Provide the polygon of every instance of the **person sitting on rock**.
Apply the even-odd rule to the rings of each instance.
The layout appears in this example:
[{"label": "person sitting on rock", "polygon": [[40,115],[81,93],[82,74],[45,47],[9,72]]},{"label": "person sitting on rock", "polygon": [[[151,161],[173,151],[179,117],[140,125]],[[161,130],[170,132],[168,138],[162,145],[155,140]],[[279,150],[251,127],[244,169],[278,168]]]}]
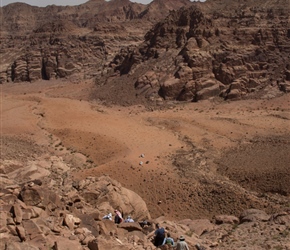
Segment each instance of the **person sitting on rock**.
[{"label": "person sitting on rock", "polygon": [[173,247],[174,243],[174,240],[171,236],[169,232],[167,233],[167,237],[165,237],[162,245],[172,245]]},{"label": "person sitting on rock", "polygon": [[110,213],[106,215],[101,219],[107,219],[112,220],[112,214]]},{"label": "person sitting on rock", "polygon": [[147,227],[148,227],[148,221],[146,220],[144,220],[140,222],[139,223],[142,228]]},{"label": "person sitting on rock", "polygon": [[127,217],[125,220],[126,223],[130,222],[128,223],[133,222],[135,221],[131,218],[131,216],[130,215],[128,216]]},{"label": "person sitting on rock", "polygon": [[115,212],[115,216],[114,220],[116,224],[120,224],[123,220],[123,218],[121,212],[117,210],[113,211]]}]

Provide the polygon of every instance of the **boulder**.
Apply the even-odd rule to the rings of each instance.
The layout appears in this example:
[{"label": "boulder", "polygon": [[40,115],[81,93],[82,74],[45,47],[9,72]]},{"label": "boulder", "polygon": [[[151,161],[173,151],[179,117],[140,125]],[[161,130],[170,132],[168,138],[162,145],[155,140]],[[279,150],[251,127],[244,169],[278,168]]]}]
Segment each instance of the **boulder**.
[{"label": "boulder", "polygon": [[211,220],[205,219],[201,219],[193,220],[187,219],[185,220],[179,221],[180,224],[183,224],[189,227],[196,235],[200,236],[205,233],[214,230],[216,226],[209,221]]},{"label": "boulder", "polygon": [[68,227],[71,230],[73,230],[76,226],[80,224],[80,222],[81,222],[79,218],[76,217],[71,214],[66,214],[64,218],[64,225]]},{"label": "boulder", "polygon": [[177,100],[182,101],[191,101],[195,98],[196,88],[196,82],[193,80],[187,82],[177,98]]},{"label": "boulder", "polygon": [[[8,217],[8,212],[2,211],[0,211],[0,225],[3,226],[7,224],[7,219],[11,217]],[[13,223],[14,225],[14,222]]]},{"label": "boulder", "polygon": [[88,248],[91,250],[99,250],[98,243],[97,239],[94,239],[88,243]]},{"label": "boulder", "polygon": [[24,180],[28,181],[32,181],[32,180],[44,178],[50,174],[50,171],[39,166],[36,163],[32,162],[27,164],[29,165],[28,166],[16,169],[16,170],[7,174],[9,178],[15,180],[19,180],[24,181]]},{"label": "boulder", "polygon": [[132,223],[122,223],[117,226],[120,228],[122,228],[128,231],[128,232],[137,231],[142,231],[142,228],[139,223],[135,222],[130,222]]},{"label": "boulder", "polygon": [[5,250],[39,250],[39,248],[31,245],[28,243],[11,242],[7,243],[6,244]]},{"label": "boulder", "polygon": [[36,248],[41,249],[52,246],[54,244],[51,241],[51,237],[49,235],[39,234],[37,234],[32,236],[34,237],[29,241],[29,245],[30,244],[33,246],[38,247]]},{"label": "boulder", "polygon": [[220,224],[239,224],[239,220],[236,216],[226,215],[218,215],[216,216],[215,217],[215,223],[219,225]]},{"label": "boulder", "polygon": [[187,66],[181,66],[179,70],[175,73],[175,77],[186,82],[189,80],[192,80],[192,68],[191,68]]},{"label": "boulder", "polygon": [[37,186],[29,187],[27,186],[23,188],[20,193],[20,196],[22,200],[26,205],[35,206],[39,204],[43,201],[44,197],[43,189],[41,187]]},{"label": "boulder", "polygon": [[179,95],[184,85],[184,81],[183,83],[179,78],[174,78],[172,77],[161,84],[160,89],[161,94],[163,98],[172,100],[176,99]]},{"label": "boulder", "polygon": [[16,226],[12,225],[7,225],[7,227],[11,235],[16,236],[18,236],[17,229],[16,231]]},{"label": "boulder", "polygon": [[4,176],[0,176],[0,188],[4,188],[8,185],[13,185],[15,183],[14,180],[8,179],[10,178],[6,175],[2,175]]},{"label": "boulder", "polygon": [[226,97],[224,98],[229,99],[239,99],[241,96],[241,91],[238,89],[232,89],[234,90],[230,90],[230,92],[226,94]]},{"label": "boulder", "polygon": [[25,220],[30,220],[32,218],[33,214],[33,209],[31,208],[32,209],[27,209],[23,210],[23,214],[22,219]]},{"label": "boulder", "polygon": [[116,224],[112,221],[108,220],[103,220],[98,223],[99,227],[99,234],[102,235],[106,235],[108,236],[117,234],[117,228]]},{"label": "boulder", "polygon": [[[101,219],[98,212],[93,212],[95,213],[82,214],[78,214],[78,216],[80,219],[80,223],[79,227],[83,228],[84,231],[85,229],[91,233],[96,236],[99,234],[99,227],[98,223]],[[77,230],[76,228],[75,230]]]},{"label": "boulder", "polygon": [[32,220],[25,220],[27,221],[23,221],[23,228],[24,228],[26,232],[26,236],[31,240],[38,236],[38,235],[43,233],[39,226]]},{"label": "boulder", "polygon": [[84,237],[85,238],[81,240],[81,244],[84,245],[88,245],[89,243],[90,242],[96,239],[95,238],[93,235],[88,235]]},{"label": "boulder", "polygon": [[278,224],[283,225],[287,225],[285,226],[290,227],[290,214],[286,212],[281,212],[279,213],[274,214],[271,216],[271,220]]},{"label": "boulder", "polygon": [[[96,240],[90,241],[92,242],[88,244],[90,250],[96,250],[94,249],[101,250],[109,250],[107,249],[114,250],[126,250],[131,248],[126,244],[120,240],[116,238],[112,237],[108,238],[102,237],[100,237]],[[136,249],[135,247],[134,249]]]},{"label": "boulder", "polygon": [[82,250],[83,248],[79,242],[75,240],[72,240],[66,239],[62,237],[58,237],[55,242],[54,247],[53,249],[56,250],[73,250],[71,249],[78,250]]},{"label": "boulder", "polygon": [[220,93],[220,85],[218,84],[216,84],[210,87],[204,88],[199,91],[197,91],[195,99],[198,101],[198,100],[202,100],[209,99],[211,97],[218,96]]},{"label": "boulder", "polygon": [[244,211],[243,211],[240,216],[240,222],[242,223],[247,222],[264,221],[270,221],[268,220],[272,217],[265,212],[261,210],[255,209],[248,209]]},{"label": "boulder", "polygon": [[20,224],[22,222],[23,214],[19,204],[15,204],[13,207],[13,209],[14,219],[16,224]]},{"label": "boulder", "polygon": [[16,226],[16,231],[21,241],[26,241],[26,234],[25,229],[21,226]]},{"label": "boulder", "polygon": [[[85,200],[92,205],[98,204],[98,209],[102,215],[106,215],[108,211],[114,211],[114,209],[118,208],[123,211],[124,214],[129,214],[137,220],[142,219],[149,219],[151,218],[145,202],[139,195],[132,191],[121,186],[118,182],[113,180],[107,176],[103,176],[98,178],[89,178],[84,181],[80,182],[79,186],[80,192],[80,196],[85,195]],[[94,200],[88,199],[88,194],[95,194]]]}]

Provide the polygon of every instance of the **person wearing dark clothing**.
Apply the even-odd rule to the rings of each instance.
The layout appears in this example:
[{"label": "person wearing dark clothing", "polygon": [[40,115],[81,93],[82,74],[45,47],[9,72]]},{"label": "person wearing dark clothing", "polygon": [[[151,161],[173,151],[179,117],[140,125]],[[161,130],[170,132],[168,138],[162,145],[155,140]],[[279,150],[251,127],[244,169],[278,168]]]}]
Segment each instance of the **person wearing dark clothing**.
[{"label": "person wearing dark clothing", "polygon": [[155,236],[154,241],[154,245],[157,247],[162,245],[165,237],[165,229],[162,227],[157,223],[156,225],[156,229],[154,233]]},{"label": "person wearing dark clothing", "polygon": [[114,221],[116,224],[120,224],[123,220],[123,218],[121,212],[117,210],[113,211],[115,212],[115,216]]}]

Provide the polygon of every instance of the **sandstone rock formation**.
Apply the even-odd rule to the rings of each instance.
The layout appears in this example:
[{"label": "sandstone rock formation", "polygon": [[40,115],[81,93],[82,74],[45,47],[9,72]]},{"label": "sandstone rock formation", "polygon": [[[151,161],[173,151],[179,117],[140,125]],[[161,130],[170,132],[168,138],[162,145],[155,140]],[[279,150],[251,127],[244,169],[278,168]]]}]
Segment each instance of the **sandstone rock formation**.
[{"label": "sandstone rock formation", "polygon": [[[161,96],[165,100],[196,101],[217,96],[227,99],[240,98],[257,95],[268,86],[274,86],[284,92],[289,92],[289,5],[286,0],[262,3],[250,0],[245,1],[241,4],[237,1],[226,2],[210,0],[203,2],[192,2],[188,0],[168,1],[156,0],[147,5],[133,3],[128,0],[116,0],[107,2],[103,0],[92,0],[78,6],[50,6],[39,8],[20,3],[3,6],[0,18],[5,21],[1,27],[1,47],[2,55],[0,78],[1,82],[10,82],[33,81],[40,79],[70,78],[71,80],[96,78],[98,84],[110,81],[113,70],[122,74],[128,74],[136,88],[136,95],[152,100],[159,100]],[[152,77],[144,81],[148,74]],[[118,92],[118,86],[114,86]]]},{"label": "sandstone rock formation", "polygon": [[285,92],[289,92],[289,52],[290,48],[289,31],[289,3],[285,1],[274,1],[260,2],[248,0],[241,3],[237,1],[214,1],[209,0],[204,3],[199,3],[191,7],[173,11],[162,21],[158,23],[146,34],[144,43],[134,50],[129,52],[115,69],[122,74],[131,74],[138,78],[135,83],[136,89],[142,89],[142,93],[152,98],[160,96],[168,100],[196,101],[216,96],[220,96],[226,99],[240,98],[253,95],[271,85]]},{"label": "sandstone rock formation", "polygon": [[[1,166],[1,195],[0,199],[1,215],[1,249],[42,249],[46,248],[61,249],[84,249],[83,246],[87,249],[103,249],[102,244],[108,246],[108,241],[107,237],[111,238],[112,249],[116,249],[120,245],[126,245],[125,238],[130,231],[132,235],[136,234],[135,238],[141,237],[143,244],[147,244],[146,236],[139,233],[142,229],[138,223],[118,226],[112,221],[106,220],[102,220],[102,217],[109,212],[113,213],[114,209],[118,208],[126,215],[130,214],[134,217],[136,221],[150,220],[151,218],[145,203],[136,193],[124,188],[117,182],[105,176],[98,179],[91,177],[76,183],[71,181],[69,176],[65,177],[70,168],[58,168],[58,173],[62,178],[52,178],[54,167],[47,165],[45,175],[42,168],[37,168],[32,164],[24,168],[18,168],[14,171],[15,165],[12,163]],[[25,178],[24,173],[21,177],[13,178],[16,172],[21,172],[23,169],[27,173],[29,178]],[[52,158],[54,165],[63,165],[62,159]],[[41,181],[33,177],[39,177],[43,180]],[[8,184],[4,179],[11,180]],[[106,243],[101,243],[103,238]],[[29,175],[32,171],[35,175]]]},{"label": "sandstone rock formation", "polygon": [[[197,243],[205,249],[211,248],[218,249],[241,249],[242,246],[250,249],[251,245],[255,242],[256,249],[264,249],[277,243],[276,238],[280,238],[278,246],[282,249],[289,249],[290,217],[289,209],[269,216],[263,211],[256,209],[247,209],[238,217],[227,215],[217,215],[212,222],[206,219],[171,221],[163,217],[152,220],[144,202],[136,193],[124,188],[117,182],[105,176],[99,178],[89,177],[79,182],[71,182],[69,176],[65,177],[65,170],[59,172],[64,179],[52,179],[53,171],[49,177],[43,177],[41,181],[36,179],[21,183],[15,180],[8,184],[2,180],[8,179],[12,166],[2,166],[2,171],[7,174],[1,174],[0,205],[0,220],[1,224],[0,233],[0,243],[1,249],[9,250],[22,249],[87,249],[91,250],[100,249],[154,249],[153,245],[146,235],[154,229],[154,223],[161,223],[175,240],[181,235],[186,235],[186,239],[192,250]],[[125,215],[130,214],[138,222],[116,224],[112,221],[102,219],[103,215],[112,212],[116,208],[122,210]],[[61,159],[54,158],[54,162],[63,164]],[[142,224],[143,220],[147,220],[147,225]],[[168,249],[165,245],[159,249]],[[259,230],[264,230],[261,236]]]},{"label": "sandstone rock formation", "polygon": [[[278,91],[289,92],[290,71],[289,60],[289,5],[286,0],[259,2],[249,1],[209,0],[205,3],[192,3],[186,0],[155,0],[149,5],[134,4],[127,0],[91,0],[84,4],[74,7],[51,6],[40,8],[18,3],[1,8],[0,17],[5,21],[1,27],[1,63],[0,82],[4,83],[3,110],[4,129],[1,129],[0,190],[0,249],[10,250],[27,249],[78,249],[82,250],[109,249],[155,249],[147,235],[154,230],[154,224],[159,223],[176,239],[184,234],[191,250],[198,244],[204,249],[290,249],[289,241],[290,229],[288,152],[289,146],[289,112],[287,94]],[[87,96],[109,103],[129,105],[149,101],[158,105],[167,99],[172,113],[140,106],[110,108],[91,102]],[[251,102],[223,103],[217,108],[217,99],[186,105],[171,101],[197,101],[218,96],[226,99],[263,97],[254,109]],[[117,209],[133,217],[136,222],[116,224],[110,220],[104,220],[102,216]],[[156,156],[142,157],[144,164],[138,164],[141,143],[156,152]],[[95,79],[95,94],[91,96],[85,91],[93,86],[86,79]],[[18,82],[32,82],[38,79],[46,80],[28,84],[18,84]],[[67,78],[68,81],[51,81],[57,78]],[[161,143],[168,151],[159,151]],[[269,99],[281,94],[281,99]],[[261,139],[267,132],[270,138]],[[166,130],[167,135],[158,136]],[[164,245],[159,249],[169,249]],[[111,176],[121,179],[116,181]],[[118,156],[113,159],[115,151]]]},{"label": "sandstone rock formation", "polygon": [[[47,80],[67,77],[71,75],[76,75],[82,79],[89,79],[106,72],[105,66],[120,48],[129,44],[137,44],[141,42],[145,33],[156,20],[160,20],[169,10],[176,9],[182,6],[191,4],[189,0],[183,0],[167,2],[163,1],[157,1],[148,5],[133,3],[128,0],[116,0],[112,1],[98,0],[91,0],[78,6],[57,6],[53,5],[41,8],[21,3],[10,4],[1,8],[0,17],[3,22],[1,26],[1,63],[0,82],[19,82],[26,81],[30,82],[39,79]],[[160,8],[162,9],[162,16],[160,14]]]}]

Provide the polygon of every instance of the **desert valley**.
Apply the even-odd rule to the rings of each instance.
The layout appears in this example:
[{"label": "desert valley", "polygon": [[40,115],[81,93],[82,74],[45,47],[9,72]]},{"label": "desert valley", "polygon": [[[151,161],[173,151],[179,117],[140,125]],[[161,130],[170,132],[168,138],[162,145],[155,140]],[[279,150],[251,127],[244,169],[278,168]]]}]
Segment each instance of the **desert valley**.
[{"label": "desert valley", "polygon": [[[5,250],[68,249],[92,250],[137,249],[157,249],[147,236],[153,230],[156,223],[160,223],[176,239],[184,234],[190,249],[281,249],[290,250],[290,95],[290,0],[246,1],[208,0],[204,2],[191,2],[187,0],[155,0],[147,5],[133,3],[128,0],[91,0],[79,6],[49,6],[42,8],[19,3],[11,4],[1,8],[1,132],[0,201],[0,248]],[[121,210],[126,218],[129,214],[136,222],[118,224],[101,218],[117,209]],[[164,245],[159,249],[172,249]]]}]

